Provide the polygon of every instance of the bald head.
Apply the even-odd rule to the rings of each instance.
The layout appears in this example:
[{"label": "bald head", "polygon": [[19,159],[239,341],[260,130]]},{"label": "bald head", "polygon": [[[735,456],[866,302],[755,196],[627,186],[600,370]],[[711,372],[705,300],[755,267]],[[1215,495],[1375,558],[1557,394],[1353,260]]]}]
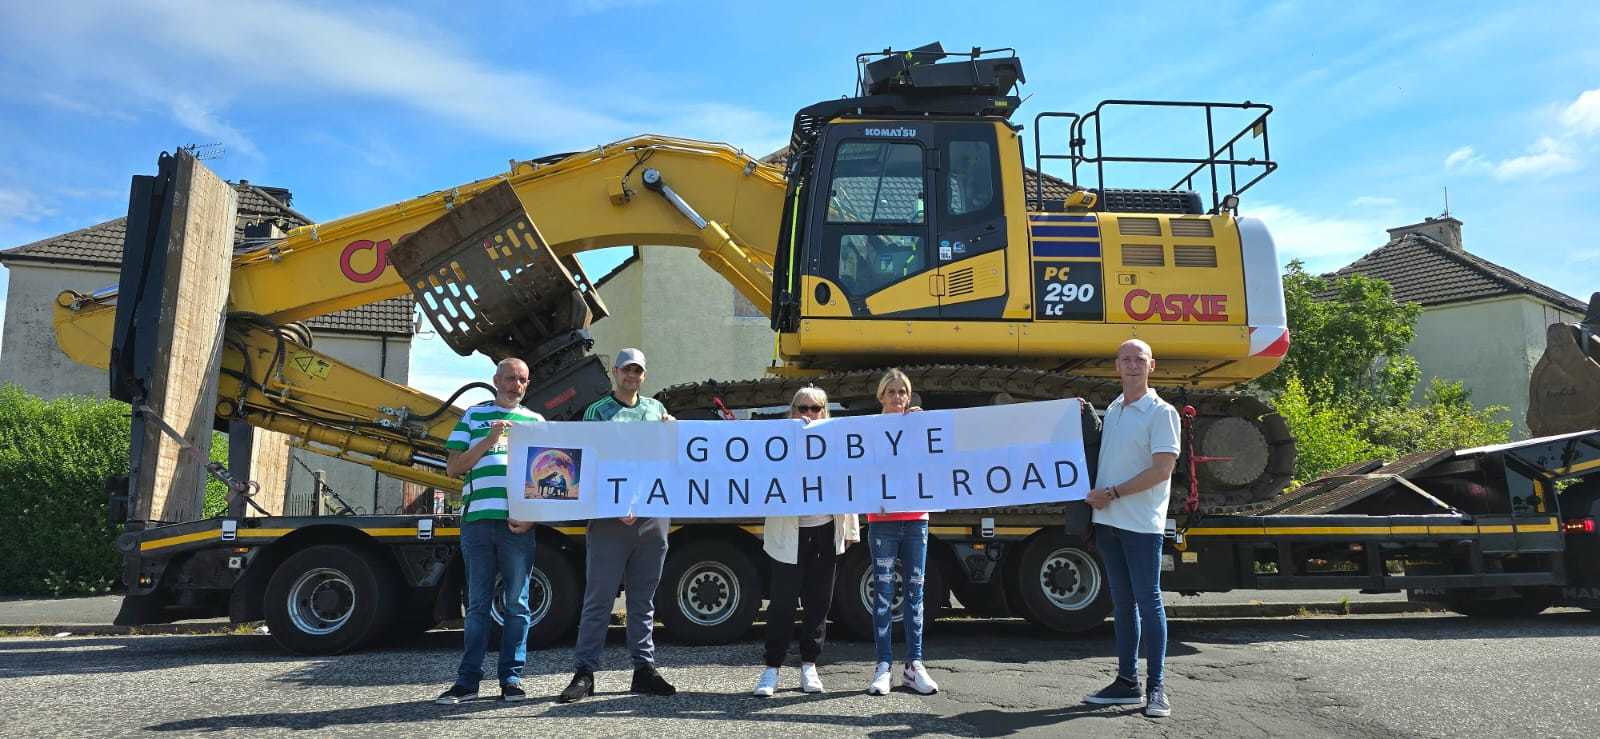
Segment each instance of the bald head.
[{"label": "bald head", "polygon": [[528,366],[523,360],[516,358],[508,358],[498,362],[493,381],[496,392],[496,403],[502,407],[511,408],[519,404],[523,398],[530,380]]},{"label": "bald head", "polygon": [[497,363],[496,376],[499,376],[513,370],[519,370],[525,374],[528,370],[528,366],[525,361],[514,357],[509,357]]},{"label": "bald head", "polygon": [[1153,358],[1153,351],[1150,345],[1141,339],[1133,338],[1125,341],[1119,346],[1118,355],[1120,356],[1124,350],[1128,350],[1130,347],[1143,353],[1146,358]]},{"label": "bald head", "polygon": [[1129,339],[1119,346],[1116,361],[1116,368],[1124,389],[1124,394],[1128,397],[1142,397],[1144,389],[1148,387],[1149,379],[1156,364],[1150,345],[1140,339]]}]

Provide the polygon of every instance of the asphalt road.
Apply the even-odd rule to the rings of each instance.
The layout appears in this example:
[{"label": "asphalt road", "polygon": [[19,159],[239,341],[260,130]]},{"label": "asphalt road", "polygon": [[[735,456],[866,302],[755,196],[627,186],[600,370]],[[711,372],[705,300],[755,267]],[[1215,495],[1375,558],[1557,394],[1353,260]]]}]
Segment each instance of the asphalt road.
[{"label": "asphalt road", "polygon": [[1564,610],[1517,622],[1478,622],[1446,615],[1174,621],[1167,671],[1174,716],[1157,722],[1128,709],[1081,707],[1077,698],[1105,683],[1113,667],[1109,628],[1076,638],[1045,632],[1018,620],[936,623],[928,634],[928,664],[944,690],[929,698],[898,690],[886,698],[866,696],[871,644],[830,643],[821,672],[830,692],[813,696],[798,692],[798,670],[786,668],[780,694],[767,700],[746,695],[759,672],[756,640],[720,647],[659,646],[663,671],[683,692],[670,699],[630,696],[618,629],[597,697],[562,706],[551,700],[567,680],[567,649],[537,651],[530,656],[529,702],[510,705],[487,699],[449,708],[429,702],[452,679],[460,632],[433,632],[411,646],[324,659],[290,657],[261,635],[0,638],[0,710],[7,736],[88,736],[230,732],[456,736],[493,734],[675,737],[795,735],[1118,736],[1587,736],[1600,721],[1600,703],[1591,699],[1600,672],[1600,616]]},{"label": "asphalt road", "polygon": [[[119,594],[87,597],[52,598],[0,597],[0,625],[20,627],[37,626],[106,625],[112,623],[123,600]],[[1400,593],[1366,594],[1348,590],[1240,590],[1223,593],[1205,593],[1189,596],[1172,593],[1163,593],[1168,607],[1182,609],[1189,606],[1310,605],[1336,606],[1347,602],[1356,606],[1372,604],[1402,604],[1406,597]],[[182,622],[226,624],[226,617]],[[623,599],[618,597],[617,612],[623,611]],[[1426,609],[1420,605],[1416,610]]]}]

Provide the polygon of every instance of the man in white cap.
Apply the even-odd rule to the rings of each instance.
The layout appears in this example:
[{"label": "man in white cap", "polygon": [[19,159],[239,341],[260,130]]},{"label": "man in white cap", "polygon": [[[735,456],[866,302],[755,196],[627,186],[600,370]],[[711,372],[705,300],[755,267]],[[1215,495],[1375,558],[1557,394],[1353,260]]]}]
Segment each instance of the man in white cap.
[{"label": "man in white cap", "polygon": [[[588,522],[586,541],[587,584],[575,649],[575,675],[557,699],[566,704],[594,694],[594,673],[601,666],[605,637],[619,584],[625,587],[627,638],[635,668],[630,691],[660,696],[672,696],[677,690],[656,671],[653,638],[653,597],[660,580],[667,549],[670,518],[637,518],[631,514],[622,519],[595,519]],[[614,392],[587,407],[583,420],[625,422],[674,420],[658,400],[638,395],[646,373],[645,353],[635,347],[621,350],[613,363]]]}]

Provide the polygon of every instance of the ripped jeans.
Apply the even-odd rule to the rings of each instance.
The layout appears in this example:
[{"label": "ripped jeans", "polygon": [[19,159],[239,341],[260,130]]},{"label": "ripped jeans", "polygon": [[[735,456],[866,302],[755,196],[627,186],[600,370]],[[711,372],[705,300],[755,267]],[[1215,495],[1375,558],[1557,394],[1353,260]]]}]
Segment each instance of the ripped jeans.
[{"label": "ripped jeans", "polygon": [[928,520],[913,521],[878,521],[869,523],[868,534],[873,576],[873,617],[877,662],[893,663],[891,637],[895,566],[897,558],[903,567],[904,594],[902,621],[908,651],[906,661],[923,660],[924,586],[928,531]]}]

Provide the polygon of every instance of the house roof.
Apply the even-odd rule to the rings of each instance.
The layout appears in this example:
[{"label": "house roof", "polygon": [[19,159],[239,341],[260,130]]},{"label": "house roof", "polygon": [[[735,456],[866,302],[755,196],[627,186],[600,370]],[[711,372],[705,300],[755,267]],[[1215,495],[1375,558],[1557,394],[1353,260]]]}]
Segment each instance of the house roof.
[{"label": "house roof", "polygon": [[[0,252],[0,262],[31,262],[49,264],[69,264],[117,268],[121,265],[126,225],[124,217],[9,249]],[[314,329],[361,333],[411,336],[414,332],[412,317],[413,299],[407,295],[311,319],[306,323]],[[291,207],[292,195],[286,189],[261,186],[242,181],[233,185],[238,194],[235,233],[235,249],[244,245],[246,229],[270,222],[285,231],[299,226],[311,224],[311,220]]]},{"label": "house roof", "polygon": [[1417,302],[1425,307],[1511,295],[1528,295],[1562,309],[1582,313],[1586,308],[1586,303],[1464,250],[1453,248],[1424,235],[1410,233],[1393,240],[1334,273],[1334,278],[1357,274],[1388,281],[1398,302]]}]

